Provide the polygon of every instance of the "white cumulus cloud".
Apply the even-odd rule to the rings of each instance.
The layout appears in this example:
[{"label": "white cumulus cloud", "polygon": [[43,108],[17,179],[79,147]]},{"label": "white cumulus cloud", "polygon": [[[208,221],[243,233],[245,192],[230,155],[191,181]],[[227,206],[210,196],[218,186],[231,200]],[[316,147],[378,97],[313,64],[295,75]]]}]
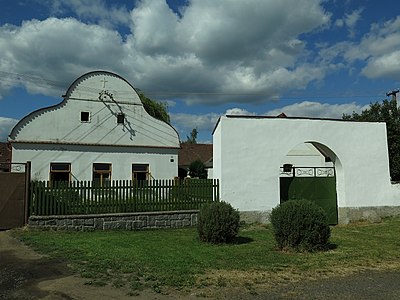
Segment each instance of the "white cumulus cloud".
[{"label": "white cumulus cloud", "polygon": [[332,104],[307,101],[302,102],[293,104],[277,109],[272,110],[267,112],[266,115],[276,116],[283,112],[289,117],[305,117],[326,118],[341,119],[343,114],[350,114],[354,111],[355,112],[360,112],[370,106],[362,106],[355,103],[341,104]]},{"label": "white cumulus cloud", "polygon": [[5,142],[12,129],[18,121],[18,120],[12,118],[0,117],[0,142]]},{"label": "white cumulus cloud", "polygon": [[[188,2],[177,15],[164,0],[142,0],[129,12],[124,8],[103,0],[99,1],[88,0],[72,1],[57,0],[44,2],[53,10],[53,17],[42,20],[27,20],[19,26],[7,25],[0,26],[0,71],[42,78],[42,86],[26,77],[19,81],[18,76],[8,79],[7,84],[2,83],[0,87],[0,97],[15,85],[24,86],[31,92],[53,95],[63,93],[71,82],[85,72],[100,69],[117,72],[146,93],[159,92],[180,92],[180,97],[189,102],[206,102],[210,104],[236,101],[249,102],[274,100],[285,89],[304,89],[313,81],[323,79],[330,66],[319,59],[311,62],[306,50],[307,44],[302,36],[322,29],[330,22],[330,14],[324,10],[319,0],[292,0],[272,1],[256,0],[242,1],[220,0],[193,0]],[[75,18],[61,18],[65,10],[74,11]],[[128,32],[123,33],[116,31],[117,24],[123,24]],[[200,97],[198,93],[210,93],[216,97]],[[255,93],[254,97],[239,97],[244,93]]]},{"label": "white cumulus cloud", "polygon": [[369,78],[387,78],[396,80],[400,80],[400,17],[398,17],[381,24],[373,24],[370,31],[366,34],[364,36],[359,44],[349,44],[347,50],[344,51],[345,58],[350,62],[361,61],[361,60],[367,62],[362,70],[362,74]]}]

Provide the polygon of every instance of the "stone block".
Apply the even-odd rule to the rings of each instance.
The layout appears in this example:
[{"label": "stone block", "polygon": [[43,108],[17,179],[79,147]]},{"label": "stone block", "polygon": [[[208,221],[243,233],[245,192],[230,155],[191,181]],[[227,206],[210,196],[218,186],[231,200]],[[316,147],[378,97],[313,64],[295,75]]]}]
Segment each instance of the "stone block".
[{"label": "stone block", "polygon": [[129,219],[126,223],[126,230],[133,230],[134,229],[132,223],[133,225],[133,221],[129,221]]},{"label": "stone block", "polygon": [[108,222],[104,221],[103,226],[103,230],[110,230],[114,229],[112,227],[112,222],[106,221]]},{"label": "stone block", "polygon": [[193,226],[197,225],[198,218],[198,214],[192,214],[191,217],[191,226]]},{"label": "stone block", "polygon": [[382,218],[380,217],[376,211],[372,210],[368,210],[363,212],[363,219],[364,219],[371,223],[378,223],[382,222]]},{"label": "stone block", "polygon": [[82,219],[72,219],[72,225],[75,226],[80,226],[84,225],[84,220]]},{"label": "stone block", "polygon": [[126,221],[121,221],[121,220],[119,221],[111,222],[112,226],[111,224],[113,230],[117,230],[126,229]]},{"label": "stone block", "polygon": [[60,219],[56,221],[58,227],[61,227],[66,226],[66,220],[64,219]]},{"label": "stone block", "polygon": [[139,216],[138,215],[137,220],[141,221],[145,223],[147,223],[148,217],[149,216]]},{"label": "stone block", "polygon": [[155,223],[155,227],[158,228],[164,228],[168,227],[166,225],[166,221],[164,220],[156,220]]},{"label": "stone block", "polygon": [[104,222],[102,218],[95,218],[94,221],[93,227],[96,229],[103,230],[103,224]]},{"label": "stone block", "polygon": [[85,219],[84,221],[84,225],[87,226],[94,226],[94,219],[92,218],[88,218],[90,219]]},{"label": "stone block", "polygon": [[142,221],[133,221],[132,223],[132,227],[135,229],[142,229],[144,226]]},{"label": "stone block", "polygon": [[178,219],[181,220],[186,219],[190,219],[190,214],[185,213],[183,214],[179,214]]},{"label": "stone block", "polygon": [[89,232],[94,231],[94,227],[92,226],[82,226],[82,231]]},{"label": "stone block", "polygon": [[147,227],[148,227],[152,228],[156,226],[156,220],[154,216],[149,216],[148,218]]},{"label": "stone block", "polygon": [[46,226],[55,225],[56,225],[56,220],[52,219],[48,220],[46,220],[45,223]]},{"label": "stone block", "polygon": [[70,231],[80,231],[81,230],[81,226],[76,226],[70,225],[72,226],[67,226],[67,229]]}]

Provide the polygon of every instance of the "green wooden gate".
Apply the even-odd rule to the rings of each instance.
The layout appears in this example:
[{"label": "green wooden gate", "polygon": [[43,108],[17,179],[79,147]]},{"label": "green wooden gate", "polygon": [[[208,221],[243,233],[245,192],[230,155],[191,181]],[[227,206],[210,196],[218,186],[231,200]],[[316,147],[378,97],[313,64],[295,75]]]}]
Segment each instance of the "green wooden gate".
[{"label": "green wooden gate", "polygon": [[334,225],[338,224],[338,214],[336,190],[336,184],[335,171],[333,167],[297,167],[289,168],[287,166],[281,168],[280,183],[280,203],[290,200],[296,200],[305,199],[313,201],[324,209],[328,216],[329,224]]}]

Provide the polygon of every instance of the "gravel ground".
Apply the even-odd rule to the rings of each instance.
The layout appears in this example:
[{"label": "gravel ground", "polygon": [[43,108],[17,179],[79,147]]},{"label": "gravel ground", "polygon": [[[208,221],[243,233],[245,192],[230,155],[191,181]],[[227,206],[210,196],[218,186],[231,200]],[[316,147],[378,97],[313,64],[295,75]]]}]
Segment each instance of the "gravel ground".
[{"label": "gravel ground", "polygon": [[[150,291],[144,291],[135,296],[128,296],[126,290],[114,288],[109,286],[103,287],[96,287],[85,285],[86,280],[72,273],[66,263],[39,255],[29,248],[10,236],[7,231],[0,231],[0,299],[20,300],[33,299],[98,299],[191,299],[202,299],[202,293],[198,291],[190,295],[173,292],[166,295],[154,293]],[[305,280],[294,283],[287,283],[262,292],[225,288],[214,291],[215,298],[224,299],[350,299],[400,299],[400,270],[383,272],[373,271],[354,274],[346,277],[336,277],[318,280]]]},{"label": "gravel ground", "polygon": [[344,277],[337,277],[313,281],[304,281],[275,288],[266,294],[254,295],[251,299],[400,299],[400,271],[380,272],[373,271],[355,274]]}]

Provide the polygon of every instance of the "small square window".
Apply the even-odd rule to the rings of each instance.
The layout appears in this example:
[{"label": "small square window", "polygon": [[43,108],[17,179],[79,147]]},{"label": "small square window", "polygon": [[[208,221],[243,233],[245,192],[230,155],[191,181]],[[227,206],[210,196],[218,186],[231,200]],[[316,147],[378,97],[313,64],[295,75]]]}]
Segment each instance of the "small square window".
[{"label": "small square window", "polygon": [[124,124],[125,116],[125,114],[121,113],[120,112],[117,116],[117,124]]},{"label": "small square window", "polygon": [[50,163],[50,181],[53,182],[70,182],[71,172],[71,164],[69,163]]},{"label": "small square window", "polygon": [[90,113],[85,111],[82,111],[81,113],[80,120],[81,118],[81,122],[89,122],[90,120]]},{"label": "small square window", "polygon": [[136,181],[144,181],[149,179],[149,165],[147,164],[132,164],[132,170],[133,180]]},{"label": "small square window", "polygon": [[93,184],[96,186],[104,186],[110,183],[111,179],[111,169],[112,165],[109,163],[94,163],[93,166]]}]

